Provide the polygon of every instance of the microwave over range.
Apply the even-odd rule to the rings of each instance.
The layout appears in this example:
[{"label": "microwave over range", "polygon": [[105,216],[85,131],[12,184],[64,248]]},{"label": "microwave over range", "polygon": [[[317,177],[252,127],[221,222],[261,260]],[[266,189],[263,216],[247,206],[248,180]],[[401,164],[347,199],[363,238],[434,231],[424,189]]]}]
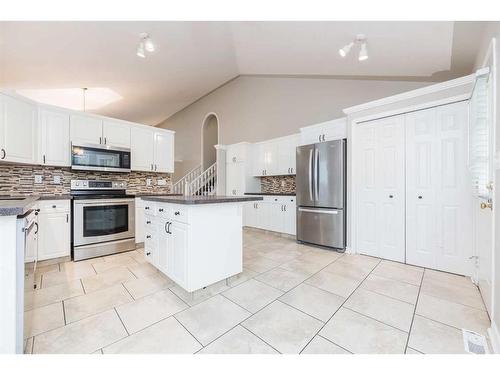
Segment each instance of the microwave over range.
[{"label": "microwave over range", "polygon": [[71,151],[71,165],[72,169],[79,170],[104,171],[107,172],[131,172],[131,152],[129,148],[111,147],[112,146],[89,144],[72,144]]}]

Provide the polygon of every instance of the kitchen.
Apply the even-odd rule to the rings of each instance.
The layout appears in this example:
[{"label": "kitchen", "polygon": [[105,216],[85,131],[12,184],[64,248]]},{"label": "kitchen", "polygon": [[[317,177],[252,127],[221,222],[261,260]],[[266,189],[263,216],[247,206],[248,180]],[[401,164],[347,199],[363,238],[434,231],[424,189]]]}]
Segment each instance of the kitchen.
[{"label": "kitchen", "polygon": [[[497,352],[496,290],[493,244],[483,240],[494,237],[491,223],[493,212],[494,148],[484,146],[493,140],[495,67],[490,60],[497,53],[490,34],[498,31],[498,23],[435,22],[401,23],[401,34],[393,55],[381,53],[389,23],[287,22],[176,23],[160,22],[94,22],[111,46],[107,63],[129,71],[131,87],[138,78],[148,83],[132,94],[110,83],[121,98],[96,85],[57,88],[47,81],[47,90],[30,88],[12,79],[0,87],[0,234],[2,241],[1,265],[0,353],[30,354],[187,353],[399,354],[492,353]],[[30,45],[37,36],[67,35],[67,39],[90,44],[88,36],[75,37],[82,26],[74,23],[10,22],[3,30],[10,41],[18,32],[29,36],[24,43]],[[452,56],[468,69],[452,70],[447,79],[432,77],[452,55],[444,49],[426,49],[433,34],[436,47],[465,33],[477,38],[477,54]],[[297,40],[293,49],[284,42],[299,29],[310,36],[325,33],[336,47],[326,54],[335,62],[287,60],[283,54],[313,48],[322,52],[322,43]],[[408,37],[421,47],[413,51],[419,62],[389,68],[376,59],[406,61]],[[13,60],[6,67],[14,78],[30,51],[18,52],[8,43]],[[194,76],[185,82],[186,100],[176,101],[181,79],[170,73],[182,68]],[[198,69],[188,64],[190,53],[206,60],[206,79],[195,80]],[[150,90],[162,93],[162,100],[139,100]],[[120,45],[127,46],[123,64],[115,57]],[[165,48],[176,50],[179,61],[172,62]],[[271,51],[257,41],[267,38],[274,47]],[[198,40],[193,46],[185,40],[187,34]],[[253,59],[259,55],[269,66]],[[122,81],[109,72],[109,80]],[[73,69],[71,55],[65,63]],[[240,59],[235,66],[229,55]]]}]

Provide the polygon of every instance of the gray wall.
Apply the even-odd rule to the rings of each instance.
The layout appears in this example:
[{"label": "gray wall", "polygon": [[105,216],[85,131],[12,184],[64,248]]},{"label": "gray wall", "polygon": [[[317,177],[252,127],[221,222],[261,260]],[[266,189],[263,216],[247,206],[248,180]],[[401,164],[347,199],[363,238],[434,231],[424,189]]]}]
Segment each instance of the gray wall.
[{"label": "gray wall", "polygon": [[214,115],[210,115],[206,120],[203,129],[203,170],[207,169],[210,166],[216,161],[216,150],[214,146],[218,144],[218,128],[217,119]]},{"label": "gray wall", "polygon": [[[496,79],[496,87],[497,91],[496,102],[496,137],[497,149],[499,148],[500,142],[500,96],[498,92],[500,89],[500,75],[498,70],[498,66],[500,63],[500,22],[488,22],[485,32],[481,41],[480,49],[476,61],[476,68],[480,68],[487,53],[490,42],[492,38],[496,38],[496,62],[497,66]],[[494,312],[492,319],[496,324],[499,330],[500,328],[500,209],[497,208],[494,212],[495,216],[495,246],[494,250],[495,254],[494,275],[494,304],[493,308]],[[500,185],[500,172],[497,168],[495,185],[498,189]],[[495,203],[498,205],[498,195]]]},{"label": "gray wall", "polygon": [[242,141],[254,142],[291,134],[298,132],[301,127],[341,117],[343,108],[421,87],[431,84],[423,82],[330,79],[326,78],[307,78],[240,76],[177,113],[157,126],[176,131],[175,140],[176,160],[174,182],[195,166],[201,162],[201,139],[199,135],[203,121],[208,113],[215,112],[219,119],[219,139],[221,144],[230,144]]}]

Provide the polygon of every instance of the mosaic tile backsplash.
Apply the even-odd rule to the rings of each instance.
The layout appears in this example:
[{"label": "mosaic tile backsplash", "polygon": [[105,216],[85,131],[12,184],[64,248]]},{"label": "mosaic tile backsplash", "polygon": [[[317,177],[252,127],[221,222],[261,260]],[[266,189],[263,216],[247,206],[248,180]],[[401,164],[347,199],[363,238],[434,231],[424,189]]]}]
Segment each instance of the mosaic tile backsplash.
[{"label": "mosaic tile backsplash", "polygon": [[[128,187],[127,192],[131,194],[146,193],[164,193],[166,194],[171,192],[171,175],[166,173],[158,173],[138,172],[134,171],[129,173],[115,173],[80,171],[75,171],[69,168],[31,165],[5,164],[0,164],[0,195],[48,195],[69,194],[70,190],[70,179],[127,180]],[[42,184],[35,184],[35,175],[42,175]],[[158,179],[166,179],[166,186],[160,186],[156,184]],[[60,176],[60,184],[54,184],[54,176]],[[146,186],[146,179],[152,178],[152,186]]]},{"label": "mosaic tile backsplash", "polygon": [[296,181],[294,176],[286,175],[288,176],[273,176],[261,177],[261,192],[266,193],[277,193],[296,194]]}]

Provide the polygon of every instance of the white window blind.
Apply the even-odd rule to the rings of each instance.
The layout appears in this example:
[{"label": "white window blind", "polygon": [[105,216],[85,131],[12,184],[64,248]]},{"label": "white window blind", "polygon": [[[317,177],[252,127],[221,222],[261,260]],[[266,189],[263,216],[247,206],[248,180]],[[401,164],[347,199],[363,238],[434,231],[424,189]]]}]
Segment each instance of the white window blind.
[{"label": "white window blind", "polygon": [[470,101],[469,138],[469,167],[471,172],[473,193],[476,196],[483,198],[489,198],[489,191],[487,187],[489,183],[490,160],[489,155],[490,139],[488,117],[489,111],[488,104],[489,74],[485,74],[477,78]]}]

